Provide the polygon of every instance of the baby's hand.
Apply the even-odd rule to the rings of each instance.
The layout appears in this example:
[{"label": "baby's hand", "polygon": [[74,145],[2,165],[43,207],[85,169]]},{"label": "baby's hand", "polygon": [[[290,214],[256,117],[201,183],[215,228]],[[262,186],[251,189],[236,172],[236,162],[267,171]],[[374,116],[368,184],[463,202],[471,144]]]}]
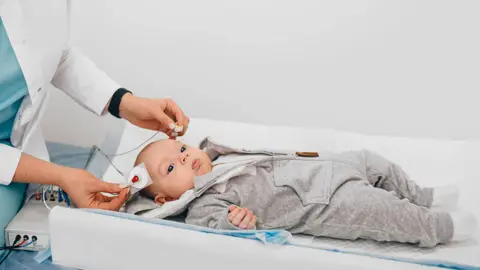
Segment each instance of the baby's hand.
[{"label": "baby's hand", "polygon": [[255,227],[256,222],[256,218],[251,210],[249,210],[246,208],[242,208],[234,205],[230,205],[229,207],[229,211],[228,220],[235,226],[242,229],[254,229]]}]

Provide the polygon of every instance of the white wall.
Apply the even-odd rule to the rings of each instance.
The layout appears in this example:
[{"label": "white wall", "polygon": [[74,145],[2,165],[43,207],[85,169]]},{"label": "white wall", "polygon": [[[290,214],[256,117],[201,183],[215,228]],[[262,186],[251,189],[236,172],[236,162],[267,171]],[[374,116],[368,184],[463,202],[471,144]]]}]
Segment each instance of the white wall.
[{"label": "white wall", "polygon": [[270,124],[311,125],[357,131],[372,134],[461,139],[480,138],[480,110],[478,105],[480,85],[480,15],[480,1],[394,1],[372,0],[331,1],[315,0],[249,0],[235,1],[213,0],[154,1],[148,0],[84,0],[74,2],[73,38],[75,43],[121,84],[133,90],[139,95],[174,98],[190,116]]}]

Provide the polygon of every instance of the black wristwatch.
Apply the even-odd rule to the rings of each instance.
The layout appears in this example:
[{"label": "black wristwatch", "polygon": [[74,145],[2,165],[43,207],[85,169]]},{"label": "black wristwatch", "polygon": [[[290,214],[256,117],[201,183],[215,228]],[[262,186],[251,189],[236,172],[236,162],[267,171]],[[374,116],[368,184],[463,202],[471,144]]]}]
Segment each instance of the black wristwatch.
[{"label": "black wristwatch", "polygon": [[119,107],[122,99],[125,94],[130,93],[132,94],[132,92],[123,88],[118,88],[120,89],[116,90],[111,99],[108,107],[108,111],[109,113],[117,118],[121,118],[119,114]]}]

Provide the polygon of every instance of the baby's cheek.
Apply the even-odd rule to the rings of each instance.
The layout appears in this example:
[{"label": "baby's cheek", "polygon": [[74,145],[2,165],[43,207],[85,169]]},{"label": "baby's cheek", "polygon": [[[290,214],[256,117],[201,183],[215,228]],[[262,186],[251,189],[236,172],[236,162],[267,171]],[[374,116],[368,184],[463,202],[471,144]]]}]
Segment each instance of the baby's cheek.
[{"label": "baby's cheek", "polygon": [[178,175],[177,173],[176,178],[174,181],[177,187],[182,193],[189,189],[193,188],[193,184],[195,176],[194,172],[191,170],[181,170],[183,171],[178,171]]},{"label": "baby's cheek", "polygon": [[183,183],[186,190],[191,189],[194,187],[194,180],[196,176],[195,173],[192,172],[185,178]]}]

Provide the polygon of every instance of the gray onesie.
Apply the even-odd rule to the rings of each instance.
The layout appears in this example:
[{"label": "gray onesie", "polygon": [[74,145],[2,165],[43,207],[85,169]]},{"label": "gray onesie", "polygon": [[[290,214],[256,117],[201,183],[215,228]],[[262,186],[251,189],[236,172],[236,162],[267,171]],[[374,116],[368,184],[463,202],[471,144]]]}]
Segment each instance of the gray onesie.
[{"label": "gray onesie", "polygon": [[[243,149],[235,149],[214,143],[207,138],[201,146],[213,160],[226,155],[256,155],[251,159],[246,159],[215,170],[210,173],[195,179],[195,191],[198,197],[189,205],[186,223],[219,229],[238,229],[228,221],[228,206],[232,204],[252,210],[257,218],[256,229],[285,229],[293,233],[300,233],[319,236],[354,240],[360,238],[381,241],[392,241],[416,244],[422,247],[432,247],[438,244],[450,242],[453,234],[453,225],[450,214],[430,211],[434,191],[430,188],[421,188],[413,182],[399,166],[374,153],[366,151],[354,151],[335,154],[321,154],[317,157],[304,157],[293,154],[269,151],[251,151]],[[241,166],[245,167],[244,173],[236,174],[221,188],[211,188],[216,184],[215,180],[232,170]]]}]

